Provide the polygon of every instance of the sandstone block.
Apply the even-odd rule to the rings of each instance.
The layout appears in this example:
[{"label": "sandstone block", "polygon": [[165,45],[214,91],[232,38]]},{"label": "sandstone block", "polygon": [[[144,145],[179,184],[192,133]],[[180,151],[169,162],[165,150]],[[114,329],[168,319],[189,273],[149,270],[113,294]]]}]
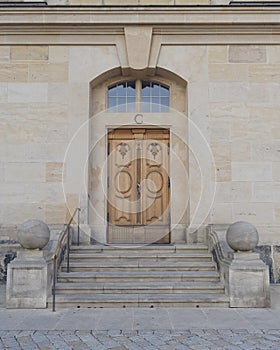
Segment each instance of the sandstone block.
[{"label": "sandstone block", "polygon": [[7,83],[0,83],[0,103],[6,103],[8,99],[8,87]]},{"label": "sandstone block", "polygon": [[69,85],[66,83],[49,83],[48,86],[48,102],[53,103],[58,103],[67,105],[67,104],[69,101]]},{"label": "sandstone block", "polygon": [[234,63],[262,63],[266,62],[266,47],[264,46],[250,45],[229,45],[229,62]]},{"label": "sandstone block", "polygon": [[255,202],[259,202],[266,203],[264,202],[273,203],[279,203],[280,193],[280,182],[255,182],[253,185],[253,201]]},{"label": "sandstone block", "polygon": [[45,165],[42,163],[6,163],[5,166],[5,181],[8,182],[20,182],[24,183],[33,182],[45,182]]},{"label": "sandstone block", "polygon": [[66,193],[66,200],[67,210],[66,217],[66,221],[67,223],[70,219],[76,208],[79,207],[79,196],[76,194],[72,194],[68,193],[67,195]]},{"label": "sandstone block", "polygon": [[242,163],[240,162],[232,162],[232,180],[235,181],[271,181],[272,179],[272,168],[271,163],[265,162],[267,163],[259,162]]},{"label": "sandstone block", "polygon": [[212,104],[212,102],[229,103],[236,103],[238,102],[242,104],[242,103],[247,102],[248,96],[248,87],[246,84],[239,82],[211,82],[213,83],[209,83],[209,100]]},{"label": "sandstone block", "polygon": [[226,141],[212,141],[210,145],[215,161],[220,162],[230,162],[231,160],[231,147],[230,142]]},{"label": "sandstone block", "polygon": [[244,141],[240,140],[236,141],[235,140],[231,142],[231,160],[235,162],[240,162],[249,161],[252,159],[251,148],[251,143],[249,142]]},{"label": "sandstone block", "polygon": [[231,181],[232,176],[231,175],[231,163],[229,162],[222,162],[218,161],[220,162],[215,162],[215,173],[212,177],[214,181],[220,182]]},{"label": "sandstone block", "polygon": [[269,203],[234,203],[232,204],[233,208],[233,219],[237,221],[249,221],[254,224],[262,224],[266,223],[269,224],[273,222],[274,222],[273,211],[273,204]]},{"label": "sandstone block", "polygon": [[246,65],[230,64],[210,64],[209,67],[209,80],[212,82],[220,81],[221,82],[244,82],[248,81],[248,66]]},{"label": "sandstone block", "polygon": [[25,308],[29,309],[40,308],[46,308],[47,298],[50,293],[50,258],[44,256],[42,251],[36,251],[36,254],[32,254],[31,256],[22,256],[12,261],[8,266],[6,294],[6,308]]},{"label": "sandstone block", "polygon": [[212,119],[212,117],[209,121],[210,131],[210,140],[213,141],[225,141],[230,139],[230,125],[227,121]]},{"label": "sandstone block", "polygon": [[65,204],[61,204],[57,205],[47,205],[46,208],[45,219],[48,224],[58,224],[65,223],[66,221],[66,208]]},{"label": "sandstone block", "polygon": [[250,66],[249,71],[249,81],[252,82],[270,82],[275,83],[279,82],[280,76],[280,64],[275,64],[273,65],[262,65]]},{"label": "sandstone block", "polygon": [[29,67],[29,81],[32,82],[64,82],[68,81],[68,64],[62,63],[58,63],[60,64],[48,64],[44,65],[40,64],[30,64]]},{"label": "sandstone block", "polygon": [[270,45],[265,49],[267,49],[268,63],[271,64],[280,64],[280,45]]},{"label": "sandstone block", "polygon": [[280,148],[280,141],[269,141],[265,142],[254,142],[252,146],[252,156],[253,160],[258,161],[262,161],[269,162],[267,161],[275,162],[279,162],[280,160],[280,154],[279,150]]},{"label": "sandstone block", "polygon": [[64,163],[60,162],[48,162],[50,163],[46,163],[46,182],[63,182],[65,177],[65,173],[63,173],[63,167]]},{"label": "sandstone block", "polygon": [[65,46],[49,46],[49,62],[52,63],[56,64],[61,63],[67,63],[69,60],[69,47]]},{"label": "sandstone block", "polygon": [[208,59],[209,63],[226,63],[227,61],[228,54],[227,45],[215,45],[211,46],[208,46]]},{"label": "sandstone block", "polygon": [[233,218],[232,213],[232,205],[229,203],[225,203],[221,204],[219,203],[215,203],[214,202],[213,207],[211,210],[210,219],[211,223],[216,224],[222,224],[230,222],[232,222]]},{"label": "sandstone block", "polygon": [[249,119],[250,115],[250,111],[248,107],[247,107],[245,103],[241,103],[231,102],[229,103],[225,101],[218,101],[220,102],[210,103],[209,106],[210,111],[209,111],[211,119],[212,118],[219,119],[219,121],[222,117],[228,123],[229,119],[240,122],[240,120],[245,120]]},{"label": "sandstone block", "polygon": [[273,162],[272,165],[272,172],[273,180],[279,182],[280,180],[280,162]]},{"label": "sandstone block", "polygon": [[235,253],[229,269],[229,285],[230,307],[270,307],[269,277],[268,267],[253,253]]},{"label": "sandstone block", "polygon": [[48,94],[48,85],[45,83],[8,83],[8,102],[11,103],[22,103],[43,102],[47,102]]},{"label": "sandstone block", "polygon": [[3,82],[27,82],[28,80],[28,65],[26,64],[13,64],[3,63],[1,64],[0,65],[0,81]]},{"label": "sandstone block", "polygon": [[1,46],[0,49],[0,62],[8,62],[10,59],[10,47],[8,46]]},{"label": "sandstone block", "polygon": [[234,181],[232,182],[221,182],[217,183],[216,188],[215,202],[220,203],[232,203],[247,202],[251,200],[252,200],[252,184],[249,182],[242,182]]},{"label": "sandstone block", "polygon": [[11,49],[10,57],[11,55],[11,60],[19,60],[36,61],[40,60],[44,61],[48,60],[49,53],[49,49],[48,46],[44,45],[23,45],[19,46],[11,46],[10,51]]}]

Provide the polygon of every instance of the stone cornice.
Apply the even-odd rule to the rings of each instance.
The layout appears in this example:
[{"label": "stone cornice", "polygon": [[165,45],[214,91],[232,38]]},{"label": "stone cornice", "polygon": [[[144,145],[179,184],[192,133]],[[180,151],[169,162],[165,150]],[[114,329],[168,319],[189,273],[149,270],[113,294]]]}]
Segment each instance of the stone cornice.
[{"label": "stone cornice", "polygon": [[274,26],[280,24],[280,7],[250,7],[212,6],[169,7],[84,7],[68,6],[62,7],[51,6],[42,8],[34,8],[0,7],[0,23],[2,27],[5,24],[13,25],[20,24],[39,24],[41,25],[68,24],[114,25],[137,24],[170,25],[203,25],[219,25],[223,24],[228,25],[265,25]]},{"label": "stone cornice", "polygon": [[135,7],[76,7],[72,6],[62,7],[50,7],[40,8],[0,8],[0,44],[16,43],[19,36],[25,35],[26,43],[50,43],[53,39],[53,43],[78,44],[115,44],[112,35],[124,35],[124,28],[131,25],[150,25],[153,29],[153,35],[165,36],[163,42],[167,44],[189,44],[244,43],[248,42],[257,43],[280,43],[280,7],[250,7],[208,6],[182,7],[178,8],[170,7],[143,8]]}]

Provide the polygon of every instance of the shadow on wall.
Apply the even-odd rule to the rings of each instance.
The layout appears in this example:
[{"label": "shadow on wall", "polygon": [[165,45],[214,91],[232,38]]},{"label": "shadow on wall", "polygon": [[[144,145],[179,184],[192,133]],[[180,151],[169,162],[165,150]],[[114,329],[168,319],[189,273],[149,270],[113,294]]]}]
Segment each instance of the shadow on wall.
[{"label": "shadow on wall", "polygon": [[[6,282],[7,276],[7,266],[10,262],[16,258],[17,254],[16,250],[11,250],[7,249],[6,251],[0,251],[0,282]],[[0,244],[1,246],[1,241]],[[2,248],[3,250],[3,247]]]},{"label": "shadow on wall", "polygon": [[260,254],[260,257],[264,263],[268,266],[269,266],[269,271],[270,283],[280,283],[280,246],[276,245],[272,246],[268,245],[261,245],[256,247],[253,251]]}]

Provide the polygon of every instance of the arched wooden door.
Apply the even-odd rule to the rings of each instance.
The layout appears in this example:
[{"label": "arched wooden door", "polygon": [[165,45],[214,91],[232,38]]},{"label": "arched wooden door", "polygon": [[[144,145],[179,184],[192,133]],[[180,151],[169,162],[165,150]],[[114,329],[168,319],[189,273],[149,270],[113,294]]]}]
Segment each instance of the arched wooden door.
[{"label": "arched wooden door", "polygon": [[109,132],[108,137],[108,210],[107,218],[108,222],[108,243],[117,243],[127,244],[135,243],[170,243],[170,210],[169,206],[170,192],[169,163],[169,130],[163,129],[116,129]]}]

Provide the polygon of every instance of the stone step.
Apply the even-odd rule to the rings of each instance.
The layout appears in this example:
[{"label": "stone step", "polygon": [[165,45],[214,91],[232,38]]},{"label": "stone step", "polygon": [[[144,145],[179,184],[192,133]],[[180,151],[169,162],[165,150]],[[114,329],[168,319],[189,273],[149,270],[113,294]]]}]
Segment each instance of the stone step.
[{"label": "stone step", "polygon": [[[183,262],[175,262],[170,263],[170,261],[157,261],[153,262],[149,261],[148,262],[136,261],[118,261],[114,262],[110,261],[90,262],[74,262],[71,259],[70,264],[70,272],[81,271],[91,271],[95,272],[100,271],[137,271],[177,271],[192,271],[196,270],[205,271],[211,271],[215,270],[215,264],[212,262],[189,262],[191,261]],[[61,265],[62,271],[66,271],[66,261]]]},{"label": "stone step", "polygon": [[[156,294],[78,294],[65,294],[56,296],[56,307],[99,307],[229,307],[229,298],[223,294],[202,294],[204,293],[196,294],[172,294],[158,293]],[[52,300],[50,297],[49,302],[49,306],[51,308]]]},{"label": "stone step", "polygon": [[100,261],[104,260],[109,261],[129,261],[133,260],[138,261],[167,261],[171,262],[184,261],[197,261],[201,262],[206,261],[212,261],[212,257],[210,253],[206,252],[200,252],[178,253],[161,253],[153,254],[145,252],[137,253],[132,254],[131,252],[116,253],[112,254],[108,252],[100,253],[78,253],[70,253],[70,260],[74,262],[75,261]]},{"label": "stone step", "polygon": [[197,293],[224,293],[224,287],[222,283],[208,282],[144,282],[128,282],[121,283],[117,282],[113,283],[106,283],[98,282],[96,283],[57,283],[56,288],[57,294],[96,294],[136,294],[151,293],[155,294],[160,293],[190,293],[194,294]]},{"label": "stone step", "polygon": [[137,270],[130,272],[125,271],[121,272],[110,272],[106,271],[102,272],[60,272],[58,275],[58,282],[74,282],[78,283],[93,282],[180,282],[205,281],[210,282],[219,281],[219,274],[215,271],[156,271],[147,271],[145,272]]},{"label": "stone step", "polygon": [[81,254],[90,254],[101,253],[116,254],[122,256],[128,254],[128,255],[141,254],[147,254],[170,253],[199,253],[204,253],[208,252],[208,246],[200,244],[188,245],[182,245],[184,244],[176,245],[170,244],[164,245],[153,245],[100,245],[82,245],[78,246],[74,245],[71,246],[71,252],[77,252]]}]

